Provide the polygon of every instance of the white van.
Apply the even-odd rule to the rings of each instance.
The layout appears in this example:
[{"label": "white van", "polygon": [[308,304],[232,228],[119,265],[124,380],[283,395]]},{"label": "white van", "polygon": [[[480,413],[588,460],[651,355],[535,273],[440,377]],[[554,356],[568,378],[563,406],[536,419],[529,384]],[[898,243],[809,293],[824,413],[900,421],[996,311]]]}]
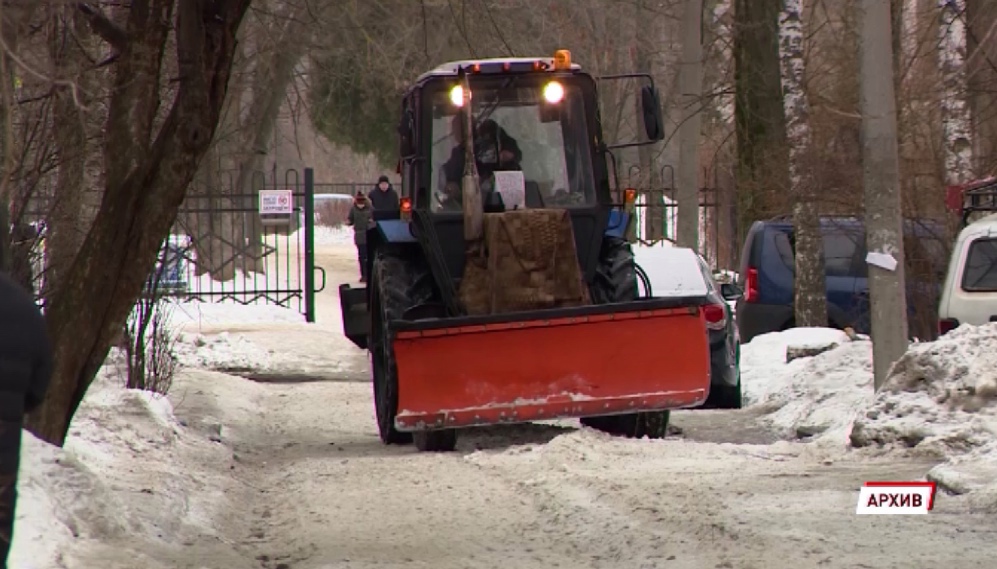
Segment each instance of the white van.
[{"label": "white van", "polygon": [[997,321],[997,214],[992,214],[967,225],[959,234],[952,251],[948,271],[942,291],[939,309],[939,333],[944,334],[962,324],[979,325]]}]

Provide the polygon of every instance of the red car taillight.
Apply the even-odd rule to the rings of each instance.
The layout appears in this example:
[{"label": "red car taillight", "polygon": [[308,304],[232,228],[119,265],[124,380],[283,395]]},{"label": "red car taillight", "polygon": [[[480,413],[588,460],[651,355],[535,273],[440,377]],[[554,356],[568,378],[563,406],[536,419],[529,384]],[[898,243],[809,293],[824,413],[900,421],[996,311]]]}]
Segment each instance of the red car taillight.
[{"label": "red car taillight", "polygon": [[957,319],[948,318],[950,319],[943,319],[939,321],[938,326],[939,335],[943,335],[948,332],[956,328],[961,324]]},{"label": "red car taillight", "polygon": [[703,306],[703,314],[706,321],[707,328],[711,330],[723,330],[726,326],[726,309],[723,305],[717,304]]},{"label": "red car taillight", "polygon": [[748,268],[746,274],[743,298],[744,302],[755,302],[758,298],[758,272],[756,268]]}]

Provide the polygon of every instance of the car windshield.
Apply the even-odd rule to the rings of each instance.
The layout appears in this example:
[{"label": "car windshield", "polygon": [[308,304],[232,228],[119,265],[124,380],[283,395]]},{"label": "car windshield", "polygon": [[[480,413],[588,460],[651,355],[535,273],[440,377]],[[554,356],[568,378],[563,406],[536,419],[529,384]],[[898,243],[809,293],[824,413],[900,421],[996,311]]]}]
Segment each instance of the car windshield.
[{"label": "car windshield", "polygon": [[977,239],[970,246],[965,267],[963,272],[962,287],[965,291],[976,292],[997,292],[997,239]]},{"label": "car windshield", "polygon": [[[545,88],[550,82],[528,81],[523,77],[516,80],[484,79],[479,84],[471,83],[475,139],[474,146],[477,167],[484,191],[492,187],[495,172],[521,172],[526,205],[567,207],[592,206],[595,202],[589,135],[586,124],[585,102],[581,88],[569,82],[562,83],[563,98],[555,103],[547,103]],[[433,94],[431,186],[434,192],[433,207],[436,211],[459,207],[453,197],[458,194],[464,169],[464,150],[459,108],[453,104],[450,89],[440,89]]]}]

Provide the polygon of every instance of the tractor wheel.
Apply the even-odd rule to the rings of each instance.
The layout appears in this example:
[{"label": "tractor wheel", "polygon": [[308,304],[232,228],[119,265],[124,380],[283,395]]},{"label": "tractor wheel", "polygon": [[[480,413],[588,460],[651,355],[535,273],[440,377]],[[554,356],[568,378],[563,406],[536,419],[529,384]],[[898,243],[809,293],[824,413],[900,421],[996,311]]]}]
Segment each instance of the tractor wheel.
[{"label": "tractor wheel", "polygon": [[422,452],[450,452],[455,449],[457,440],[457,434],[456,429],[441,429],[443,430],[424,431],[413,433],[413,437],[416,448]]},{"label": "tractor wheel", "polygon": [[741,409],[743,405],[742,402],[742,392],[740,379],[736,386],[720,385],[711,387],[710,393],[704,407],[714,409]]},{"label": "tractor wheel", "polygon": [[[633,253],[628,242],[621,239],[609,239],[604,242],[591,291],[594,304],[606,304],[634,301],[638,294],[638,286]],[[653,439],[664,438],[670,415],[670,411],[659,411],[610,416],[581,418],[581,424],[613,435],[640,438],[646,436]]]},{"label": "tractor wheel", "polygon": [[595,304],[605,304],[631,301],[637,298],[638,292],[638,281],[635,268],[634,256],[629,244],[625,240],[617,239],[610,239],[604,242],[591,291],[592,299]]},{"label": "tractor wheel", "polygon": [[380,438],[384,444],[407,444],[412,442],[412,434],[398,431],[394,425],[398,402],[398,390],[397,371],[391,340],[393,336],[390,323],[400,318],[407,308],[426,301],[432,296],[433,288],[431,276],[427,268],[418,261],[404,258],[386,250],[378,250],[372,264],[370,309],[371,313],[370,348],[372,360],[374,403]]}]

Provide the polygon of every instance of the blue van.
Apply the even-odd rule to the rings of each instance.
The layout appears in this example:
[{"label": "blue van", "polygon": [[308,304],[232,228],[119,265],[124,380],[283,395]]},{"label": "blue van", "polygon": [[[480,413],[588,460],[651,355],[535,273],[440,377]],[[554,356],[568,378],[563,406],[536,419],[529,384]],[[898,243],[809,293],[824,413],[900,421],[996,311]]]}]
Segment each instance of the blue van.
[{"label": "blue van", "polygon": [[[736,316],[742,344],[759,335],[795,327],[794,311],[795,255],[792,217],[787,216],[768,221],[756,221],[749,230],[742,251],[737,281],[744,292],[736,307]],[[823,239],[829,326],[836,328],[852,327],[858,333],[869,334],[868,278],[864,224],[862,218],[846,216],[825,216],[820,220]],[[920,270],[907,270],[909,316],[911,335],[925,339],[928,333],[935,333],[935,314],[947,260],[944,227],[933,220],[907,220],[905,227],[905,253],[908,259],[907,266]],[[920,325],[926,319],[931,322]]]}]

